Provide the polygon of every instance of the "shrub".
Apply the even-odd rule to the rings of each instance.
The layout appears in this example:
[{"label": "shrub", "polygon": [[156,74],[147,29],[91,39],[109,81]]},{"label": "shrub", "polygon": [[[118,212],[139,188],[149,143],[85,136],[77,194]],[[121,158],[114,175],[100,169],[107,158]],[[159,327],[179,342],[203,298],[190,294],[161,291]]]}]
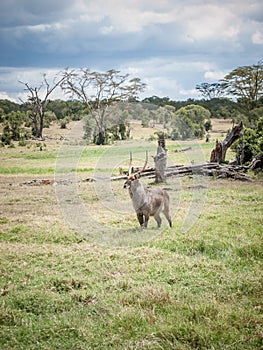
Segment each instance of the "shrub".
[{"label": "shrub", "polygon": [[251,162],[254,157],[258,154],[262,152],[263,152],[263,117],[261,117],[258,121],[255,129],[246,128],[244,131],[244,135],[242,139],[240,139],[234,143],[232,147],[236,152],[236,157],[239,164],[245,164]]}]

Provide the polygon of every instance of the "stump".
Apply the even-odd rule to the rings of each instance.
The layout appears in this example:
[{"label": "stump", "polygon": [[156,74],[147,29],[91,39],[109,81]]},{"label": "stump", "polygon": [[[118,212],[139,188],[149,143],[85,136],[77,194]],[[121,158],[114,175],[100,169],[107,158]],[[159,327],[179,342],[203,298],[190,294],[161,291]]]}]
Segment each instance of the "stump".
[{"label": "stump", "polygon": [[165,141],[164,134],[160,134],[162,135],[159,135],[158,143],[157,152],[156,156],[152,157],[154,158],[155,168],[155,182],[166,182],[166,177],[165,173],[167,164],[167,150],[165,146]]},{"label": "stump", "polygon": [[216,140],[216,145],[214,149],[212,150],[210,158],[210,162],[215,163],[221,163],[225,161],[226,152],[229,147],[239,138],[242,136],[243,123],[242,122],[238,125],[233,127],[224,140],[220,142],[221,141]]}]

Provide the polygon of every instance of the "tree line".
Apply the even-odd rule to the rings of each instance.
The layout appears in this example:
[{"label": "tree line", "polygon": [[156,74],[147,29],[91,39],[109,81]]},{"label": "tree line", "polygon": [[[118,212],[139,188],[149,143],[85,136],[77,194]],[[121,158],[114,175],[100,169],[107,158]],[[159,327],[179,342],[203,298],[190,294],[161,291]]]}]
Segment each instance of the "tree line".
[{"label": "tree line", "polygon": [[[87,141],[103,145],[115,140],[129,138],[130,132],[129,124],[131,119],[139,119],[144,127],[158,123],[163,125],[167,132],[167,136],[176,139],[185,139],[193,137],[203,137],[206,131],[211,128],[210,118],[231,118],[234,123],[242,121],[248,130],[258,130],[261,126],[260,119],[263,115],[263,69],[262,60],[258,63],[250,66],[238,67],[228,74],[221,81],[212,83],[203,83],[196,85],[196,90],[201,94],[201,99],[189,99],[185,101],[173,101],[166,97],[152,96],[139,101],[139,95],[147,86],[138,78],[134,78],[115,70],[109,70],[105,72],[95,72],[88,69],[66,70],[59,72],[53,81],[49,81],[44,73],[40,86],[35,87],[28,82],[20,82],[27,96],[26,100],[15,103],[8,100],[0,100],[0,120],[2,127],[1,141],[3,145],[11,145],[13,141],[19,141],[22,146],[28,138],[43,139],[43,129],[48,127],[53,120],[60,123],[61,128],[66,128],[69,121],[83,119],[85,120],[85,137]],[[68,96],[68,100],[51,100],[52,94],[59,87]]]}]

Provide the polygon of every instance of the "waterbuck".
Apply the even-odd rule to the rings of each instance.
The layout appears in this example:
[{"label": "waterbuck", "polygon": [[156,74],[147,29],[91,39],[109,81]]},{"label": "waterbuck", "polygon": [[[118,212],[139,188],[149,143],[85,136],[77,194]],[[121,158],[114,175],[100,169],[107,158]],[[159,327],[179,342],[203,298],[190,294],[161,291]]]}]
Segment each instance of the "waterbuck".
[{"label": "waterbuck", "polygon": [[124,188],[129,189],[129,193],[132,200],[133,206],[137,215],[138,220],[142,228],[146,228],[148,224],[149,218],[152,215],[156,221],[159,229],[161,225],[161,221],[160,213],[163,212],[165,216],[169,223],[170,227],[172,227],[172,223],[169,211],[169,197],[168,193],[164,190],[160,188],[145,188],[139,179],[141,173],[145,170],[148,160],[148,153],[146,153],[146,160],[144,165],[142,169],[131,175],[132,165],[132,154],[130,157],[130,164],[126,182],[124,184]]}]

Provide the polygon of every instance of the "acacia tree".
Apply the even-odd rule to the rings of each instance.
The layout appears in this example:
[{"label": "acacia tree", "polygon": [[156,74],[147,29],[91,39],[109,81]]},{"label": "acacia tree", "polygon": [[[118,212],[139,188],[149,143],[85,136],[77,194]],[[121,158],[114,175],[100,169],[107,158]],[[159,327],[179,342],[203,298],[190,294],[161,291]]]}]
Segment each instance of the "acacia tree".
[{"label": "acacia tree", "polygon": [[222,82],[223,85],[229,94],[237,96],[239,100],[244,107],[247,112],[248,112],[257,107],[258,102],[259,98],[263,96],[263,61],[258,62],[258,63],[251,66],[245,66],[239,67],[235,69],[225,76]]},{"label": "acacia tree", "polygon": [[39,139],[43,139],[43,132],[45,117],[45,113],[48,102],[48,99],[54,91],[63,81],[64,77],[59,77],[57,76],[53,79],[52,84],[48,82],[46,75],[47,74],[43,74],[43,80],[39,87],[34,87],[28,83],[20,81],[25,87],[25,90],[28,94],[26,105],[28,109],[28,116],[32,123],[32,132],[35,137]]},{"label": "acacia tree", "polygon": [[218,83],[205,83],[205,82],[198,85],[196,85],[196,89],[205,99],[209,99],[210,100],[214,98],[219,98],[223,96],[225,92],[225,88],[224,88],[223,84],[216,82]]},{"label": "acacia tree", "polygon": [[108,108],[117,102],[124,101],[133,101],[137,99],[139,92],[143,91],[146,85],[138,78],[129,79],[129,74],[122,75],[118,70],[109,70],[104,73],[89,70],[89,69],[70,70],[66,69],[62,74],[62,78],[63,80],[61,84],[62,89],[73,98],[76,98],[86,104],[91,116],[95,122],[98,136],[97,140],[97,144],[105,145],[106,137],[106,132],[108,125],[109,114],[107,114]]}]

